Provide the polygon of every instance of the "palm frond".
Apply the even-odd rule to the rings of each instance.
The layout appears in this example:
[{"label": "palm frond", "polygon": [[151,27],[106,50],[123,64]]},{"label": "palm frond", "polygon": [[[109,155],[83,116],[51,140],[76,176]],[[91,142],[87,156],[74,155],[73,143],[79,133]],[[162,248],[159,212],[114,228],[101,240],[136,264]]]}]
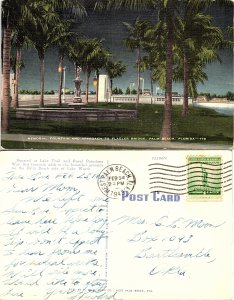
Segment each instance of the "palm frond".
[{"label": "palm frond", "polygon": [[142,10],[147,9],[151,7],[155,7],[158,3],[160,1],[154,0],[97,0],[95,3],[95,10],[102,10],[119,9],[123,8],[131,10]]}]

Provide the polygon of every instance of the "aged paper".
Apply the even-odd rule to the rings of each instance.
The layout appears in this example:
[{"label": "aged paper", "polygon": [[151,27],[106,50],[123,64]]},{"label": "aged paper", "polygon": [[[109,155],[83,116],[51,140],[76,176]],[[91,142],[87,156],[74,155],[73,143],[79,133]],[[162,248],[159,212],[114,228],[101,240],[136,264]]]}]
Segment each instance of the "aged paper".
[{"label": "aged paper", "polygon": [[[1,163],[0,254],[0,300],[46,300],[111,299],[115,300],[210,299],[232,299],[232,281],[232,155],[231,151],[179,151],[73,152],[0,152]],[[191,183],[191,168],[194,168],[194,184]],[[204,193],[198,200],[195,191]]]}]

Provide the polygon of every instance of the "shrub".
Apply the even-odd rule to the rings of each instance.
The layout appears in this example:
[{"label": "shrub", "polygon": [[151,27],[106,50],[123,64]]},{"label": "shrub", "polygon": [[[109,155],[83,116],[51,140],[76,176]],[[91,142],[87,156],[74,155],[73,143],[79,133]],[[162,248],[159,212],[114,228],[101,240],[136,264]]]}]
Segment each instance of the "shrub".
[{"label": "shrub", "polygon": [[115,95],[122,95],[123,93],[122,89],[115,87],[112,92],[114,96]]},{"label": "shrub", "polygon": [[228,91],[226,95],[227,100],[234,101],[234,93],[230,91]]}]

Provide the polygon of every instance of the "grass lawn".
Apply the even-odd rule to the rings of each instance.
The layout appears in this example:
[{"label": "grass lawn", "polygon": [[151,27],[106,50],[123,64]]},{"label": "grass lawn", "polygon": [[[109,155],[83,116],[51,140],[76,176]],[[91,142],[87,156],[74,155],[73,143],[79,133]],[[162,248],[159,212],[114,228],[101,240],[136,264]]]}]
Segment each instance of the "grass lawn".
[{"label": "grass lawn", "polygon": [[[163,105],[158,105],[140,104],[138,110],[138,119],[132,120],[132,119],[116,122],[105,121],[79,122],[62,122],[15,119],[15,111],[11,110],[10,127],[10,133],[19,134],[62,136],[91,137],[126,138],[130,139],[155,140],[159,139],[162,124],[163,112]],[[212,110],[208,109],[190,107],[190,115],[186,118],[181,117],[182,106],[173,106],[173,124],[172,128],[174,141],[181,142],[219,144],[232,144],[233,136],[233,120],[232,116],[227,116],[219,114]],[[135,109],[135,104],[124,104],[100,103],[97,105],[91,104],[87,107],[97,107],[129,109]],[[52,149],[56,149],[54,143]],[[35,143],[33,148],[35,148]]]}]

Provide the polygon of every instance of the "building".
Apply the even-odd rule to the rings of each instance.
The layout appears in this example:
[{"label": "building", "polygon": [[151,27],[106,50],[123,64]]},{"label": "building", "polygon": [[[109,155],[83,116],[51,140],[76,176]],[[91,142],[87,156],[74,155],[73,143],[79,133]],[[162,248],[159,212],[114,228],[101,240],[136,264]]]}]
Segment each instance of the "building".
[{"label": "building", "polygon": [[101,102],[108,102],[108,101],[110,97],[110,81],[108,75],[99,75],[99,81],[98,96],[98,100]]}]

